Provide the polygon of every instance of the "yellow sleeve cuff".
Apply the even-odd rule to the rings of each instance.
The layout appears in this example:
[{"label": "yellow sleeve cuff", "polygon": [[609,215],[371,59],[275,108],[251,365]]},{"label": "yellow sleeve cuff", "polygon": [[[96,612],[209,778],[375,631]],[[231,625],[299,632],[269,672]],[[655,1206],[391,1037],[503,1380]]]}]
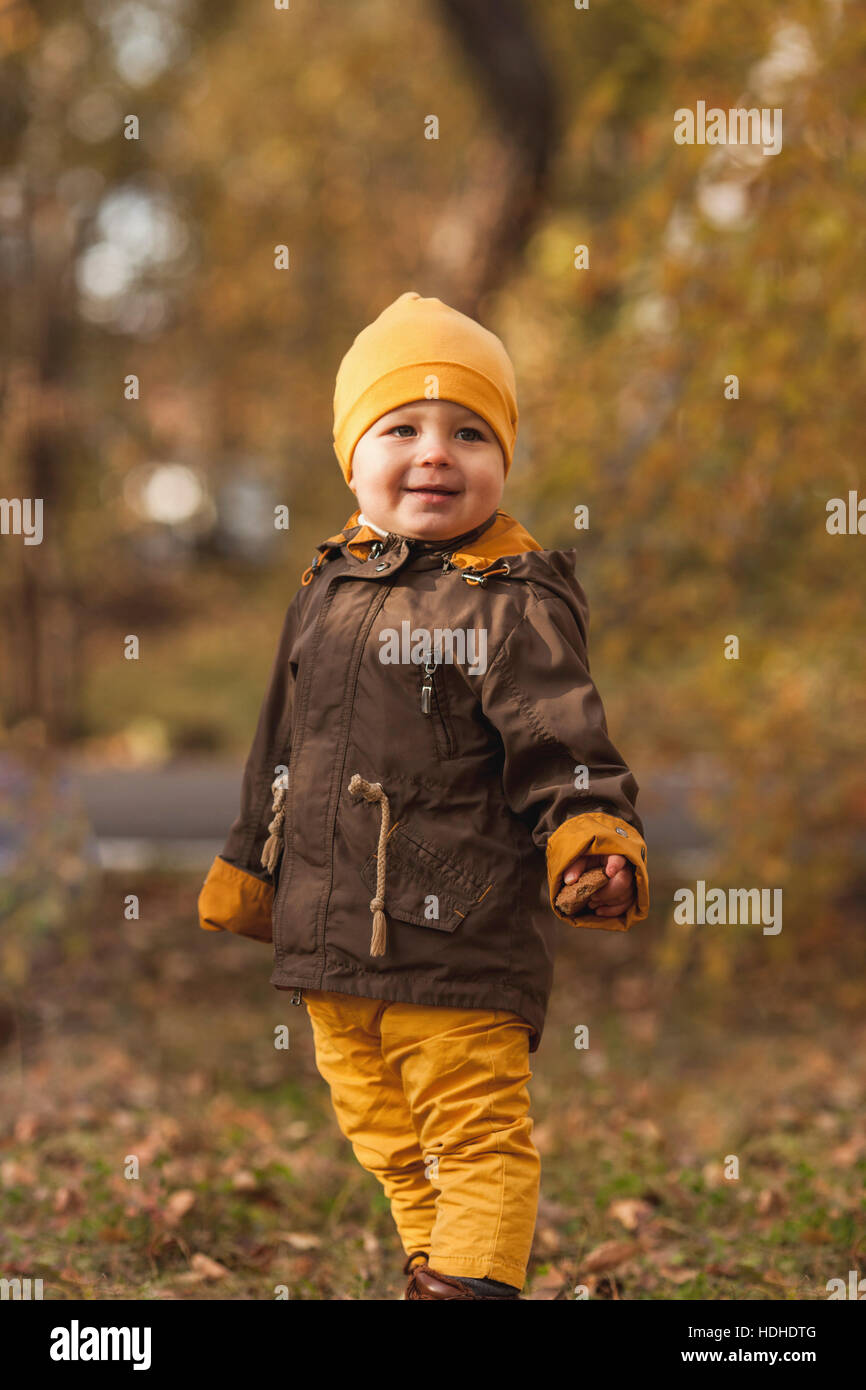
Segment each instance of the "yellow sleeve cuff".
[{"label": "yellow sleeve cuff", "polygon": [[202,886],[197,903],[200,927],[206,930],[226,930],[264,942],[273,942],[271,914],[274,894],[274,886],[216,856]]},{"label": "yellow sleeve cuff", "polygon": [[[646,844],[637,829],[621,818],[601,811],[593,811],[569,818],[549,836],[546,848],[546,860],[551,908],[557,917],[576,926],[625,931],[635,922],[646,918],[649,907],[649,883],[646,862]],[[599,917],[589,911],[570,918],[555,908],[555,899],[561,888],[564,871],[573,860],[584,855],[603,855],[620,854],[635,867],[636,901],[623,916],[615,917]]]}]

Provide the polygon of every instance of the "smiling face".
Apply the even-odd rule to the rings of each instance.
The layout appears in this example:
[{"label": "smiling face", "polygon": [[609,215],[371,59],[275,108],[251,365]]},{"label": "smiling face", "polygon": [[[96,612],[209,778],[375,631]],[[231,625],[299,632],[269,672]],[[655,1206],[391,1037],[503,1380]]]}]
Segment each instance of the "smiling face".
[{"label": "smiling face", "polygon": [[495,434],[485,420],[466,407],[447,400],[422,400],[394,409],[378,419],[359,440],[352,455],[350,485],[366,518],[391,532],[426,540],[448,539],[478,526],[499,506],[505,481],[504,456]]}]

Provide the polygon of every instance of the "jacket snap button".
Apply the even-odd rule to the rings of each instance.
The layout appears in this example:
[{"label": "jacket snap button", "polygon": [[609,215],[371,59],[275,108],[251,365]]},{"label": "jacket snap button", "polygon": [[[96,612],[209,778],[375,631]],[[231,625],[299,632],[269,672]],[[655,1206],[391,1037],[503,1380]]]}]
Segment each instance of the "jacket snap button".
[{"label": "jacket snap button", "polygon": [[616,833],[626,838],[629,833],[620,827],[616,827]]}]

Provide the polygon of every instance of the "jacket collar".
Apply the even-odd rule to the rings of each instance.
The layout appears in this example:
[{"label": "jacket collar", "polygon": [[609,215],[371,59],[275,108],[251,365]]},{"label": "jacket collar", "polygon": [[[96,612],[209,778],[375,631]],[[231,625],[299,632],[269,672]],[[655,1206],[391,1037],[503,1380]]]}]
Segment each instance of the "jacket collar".
[{"label": "jacket collar", "polygon": [[[543,548],[517,520],[505,511],[497,509],[492,519],[454,539],[455,549],[449,552],[450,541],[418,543],[421,554],[424,548],[448,553],[452,565],[464,569],[480,569],[501,557]],[[368,558],[370,547],[374,542],[382,542],[381,536],[369,526],[357,522],[361,509],[355,509],[342,530],[316,547],[320,553],[332,548],[344,548],[352,555],[363,562]]]}]

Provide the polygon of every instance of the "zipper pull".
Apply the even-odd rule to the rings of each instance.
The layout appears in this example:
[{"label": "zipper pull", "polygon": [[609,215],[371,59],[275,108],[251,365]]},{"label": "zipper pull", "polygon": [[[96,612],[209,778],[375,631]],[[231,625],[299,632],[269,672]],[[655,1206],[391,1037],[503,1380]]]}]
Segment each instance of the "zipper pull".
[{"label": "zipper pull", "polygon": [[432,662],[427,662],[424,667],[425,674],[421,689],[421,712],[426,715],[430,715],[432,694],[433,674],[435,670],[436,663],[434,659]]},{"label": "zipper pull", "polygon": [[291,1003],[298,1006],[301,1004],[302,996],[301,988],[296,988],[291,998]]}]

